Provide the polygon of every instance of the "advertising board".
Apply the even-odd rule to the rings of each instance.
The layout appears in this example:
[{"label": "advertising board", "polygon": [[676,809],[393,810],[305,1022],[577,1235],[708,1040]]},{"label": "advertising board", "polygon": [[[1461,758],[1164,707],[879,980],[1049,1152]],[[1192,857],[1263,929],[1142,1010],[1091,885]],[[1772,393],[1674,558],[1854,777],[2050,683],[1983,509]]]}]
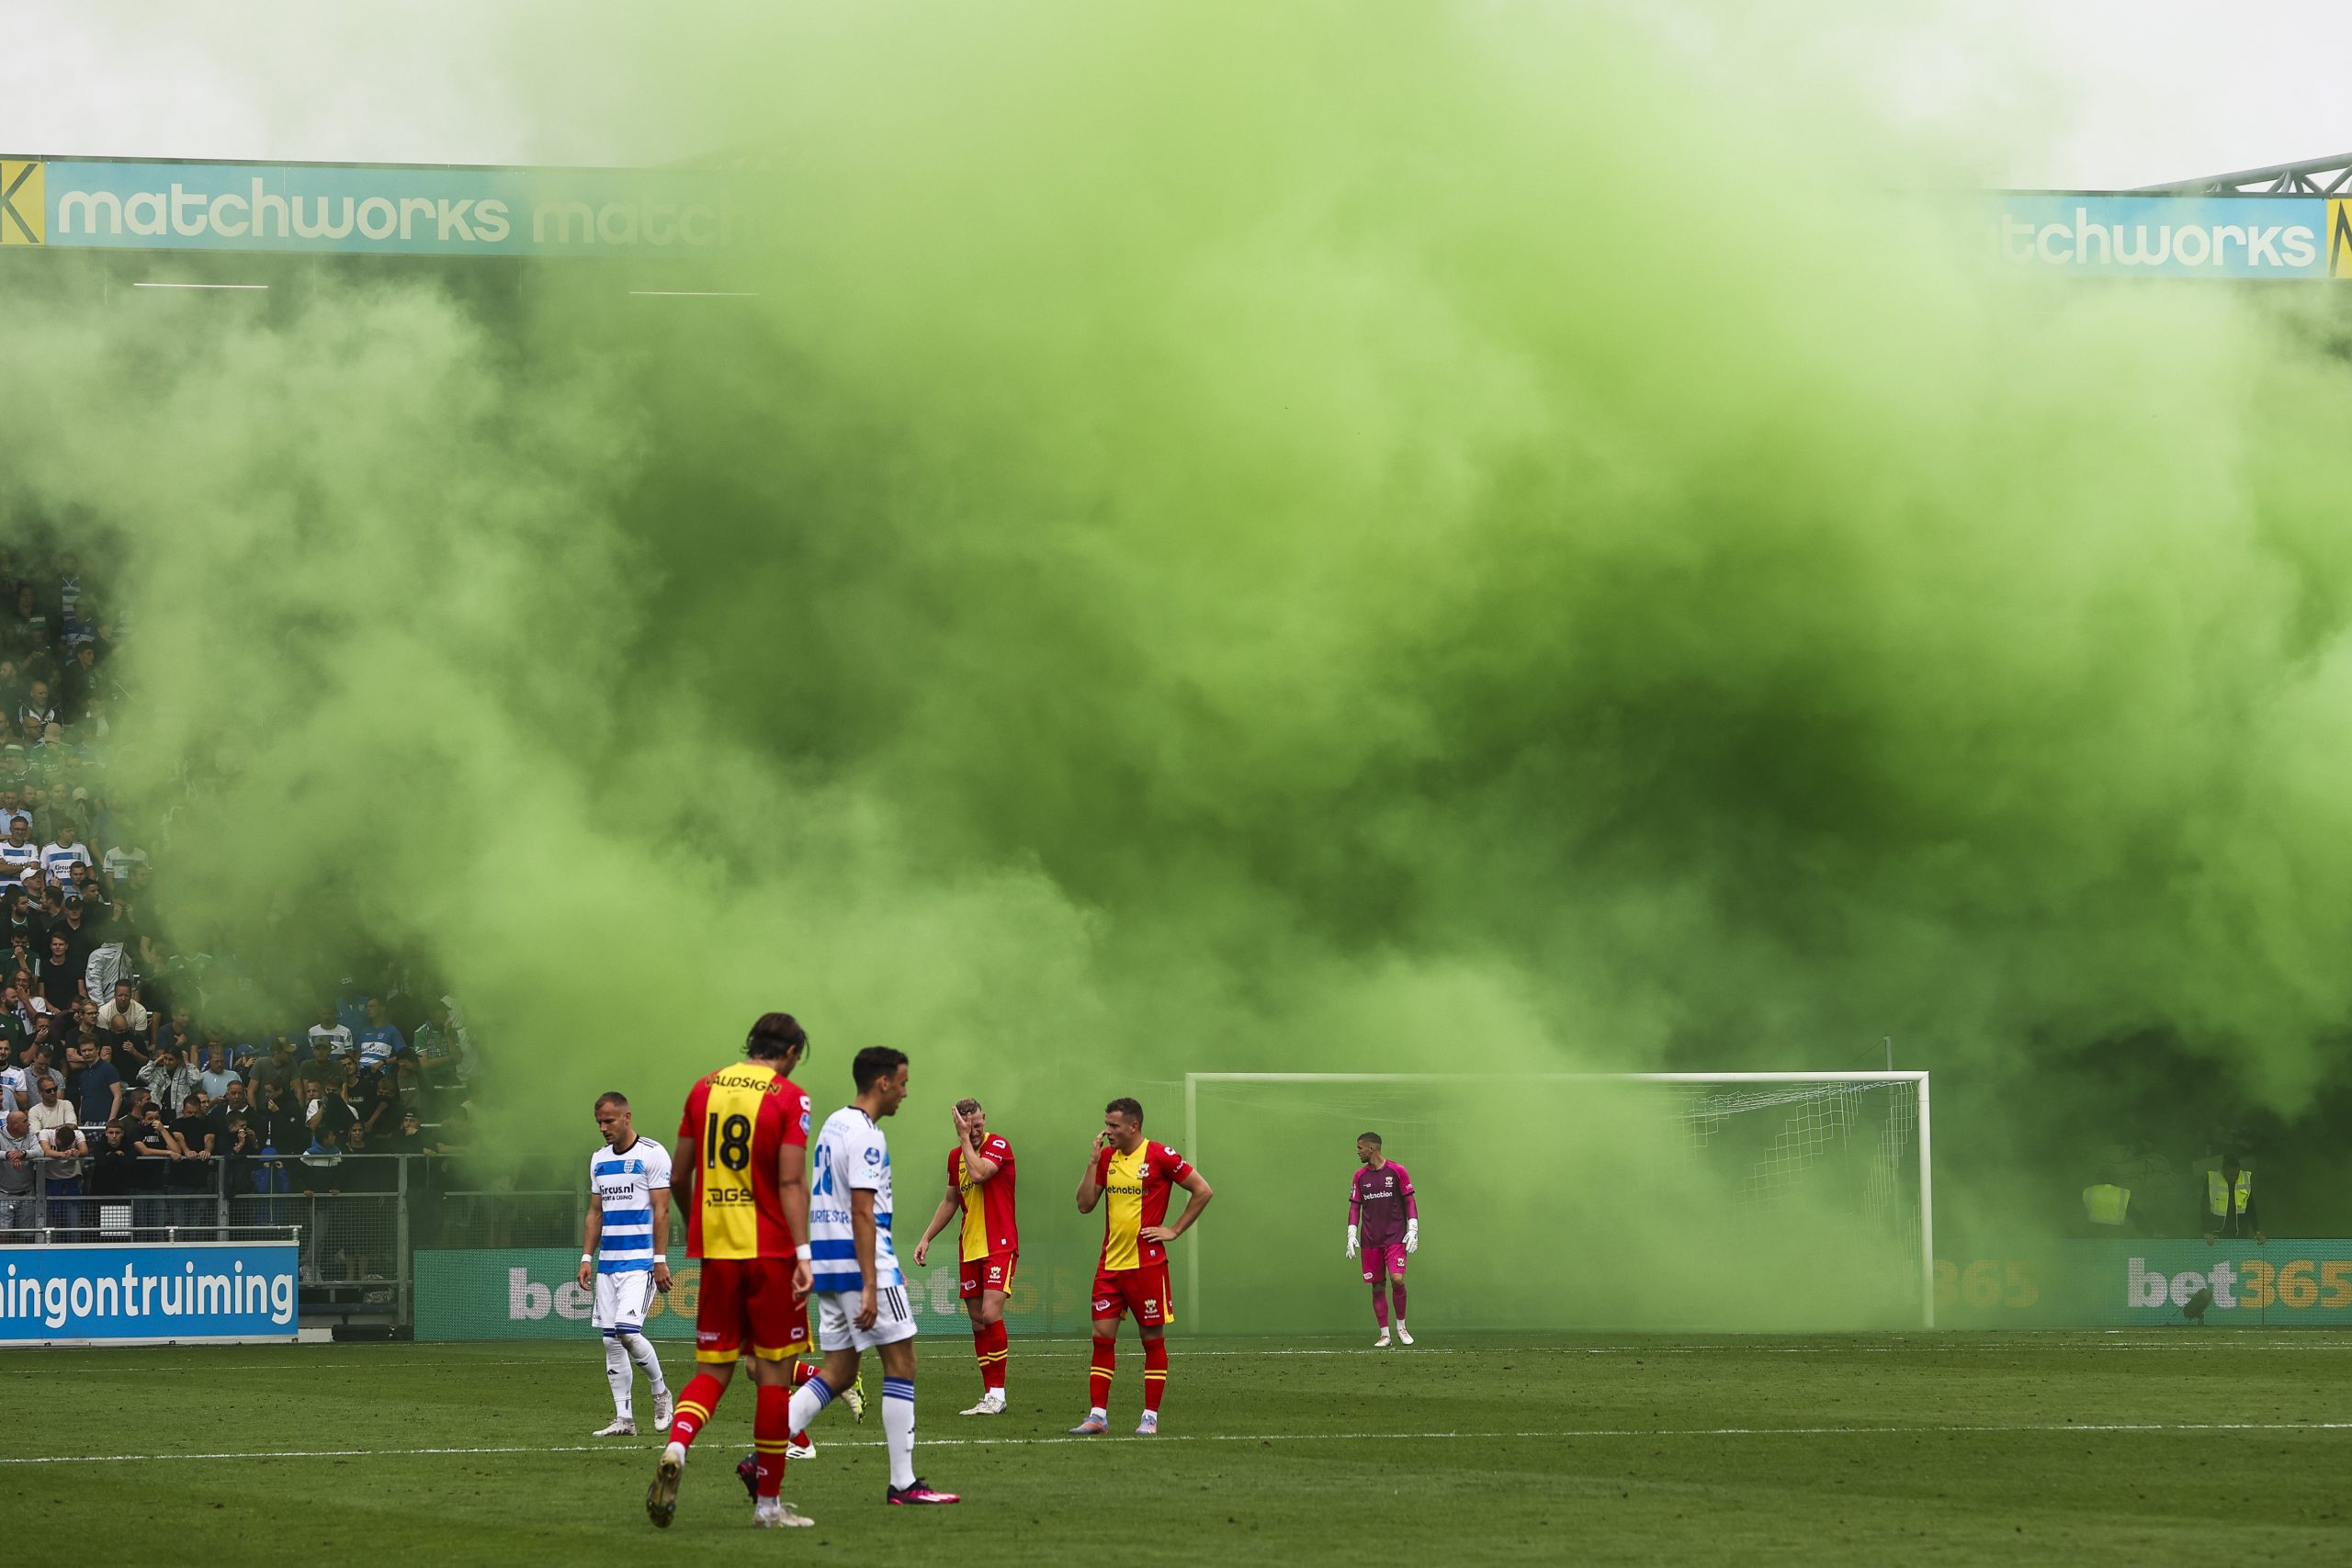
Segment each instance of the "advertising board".
[{"label": "advertising board", "polygon": [[8,1249],[0,1270],[0,1346],[295,1341],[299,1309],[299,1248],[292,1241],[170,1244],[52,1245]]}]

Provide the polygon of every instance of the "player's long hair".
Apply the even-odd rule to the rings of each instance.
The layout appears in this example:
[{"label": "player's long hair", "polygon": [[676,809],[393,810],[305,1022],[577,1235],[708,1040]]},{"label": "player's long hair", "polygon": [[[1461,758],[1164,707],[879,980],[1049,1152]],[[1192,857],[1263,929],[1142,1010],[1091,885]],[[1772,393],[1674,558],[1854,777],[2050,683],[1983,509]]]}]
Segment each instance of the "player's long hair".
[{"label": "player's long hair", "polygon": [[754,1024],[747,1037],[746,1055],[753,1060],[787,1059],[787,1067],[806,1059],[808,1044],[808,1034],[792,1015],[781,1011],[763,1014]]}]

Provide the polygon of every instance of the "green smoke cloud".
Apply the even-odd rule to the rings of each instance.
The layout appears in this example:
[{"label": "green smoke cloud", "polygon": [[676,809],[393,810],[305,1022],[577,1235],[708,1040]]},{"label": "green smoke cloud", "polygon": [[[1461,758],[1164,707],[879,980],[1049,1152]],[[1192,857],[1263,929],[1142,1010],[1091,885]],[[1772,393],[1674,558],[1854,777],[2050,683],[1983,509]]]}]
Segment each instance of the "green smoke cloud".
[{"label": "green smoke cloud", "polygon": [[[1980,273],[1969,224],[1888,197],[1895,139],[1815,61],[1778,49],[1761,74],[1738,28],[1652,27],[1566,7],[1130,6],[1110,16],[1023,5],[710,17],[696,73],[652,42],[627,114],[767,150],[757,184],[784,243],[729,275],[754,300],[631,299],[606,272],[543,267],[516,289],[321,273],[274,303],[47,294],[15,312],[0,412],[38,506],[86,505],[133,536],[123,594],[137,632],[118,790],[158,813],[192,762],[208,782],[174,827],[165,915],[178,942],[230,948],[366,936],[429,949],[495,1045],[492,1108],[519,1146],[569,1147],[602,1088],[666,1107],[767,1006],[809,1021],[823,1085],[869,1040],[915,1053],[920,1116],[969,1089],[1038,1155],[1030,1203],[1051,1205],[1103,1098],[1142,1086],[1164,1133],[1185,1071],[1841,1067],[1893,1034],[1970,1134],[1957,1179],[2007,1198],[2001,1163],[2071,1114],[2116,1091],[2067,1067],[2095,1043],[2157,1032],[2217,1089],[2291,1117],[2323,1090],[2352,987],[2346,547],[2335,524],[2348,398],[2328,308],[2222,289],[2018,287]],[[1618,1145],[1463,1115],[1430,1123],[1464,1185],[1498,1137],[1574,1189],[1605,1179]],[[1302,1155],[1226,1151],[1220,1188],[1294,1187]],[[1737,141],[1742,173],[1704,187],[1660,178]],[[1335,1234],[1348,1132],[1314,1193]],[[1531,1222],[1513,1200],[1477,1234],[1489,1249]],[[570,94],[528,80],[520,101],[554,115]]]}]

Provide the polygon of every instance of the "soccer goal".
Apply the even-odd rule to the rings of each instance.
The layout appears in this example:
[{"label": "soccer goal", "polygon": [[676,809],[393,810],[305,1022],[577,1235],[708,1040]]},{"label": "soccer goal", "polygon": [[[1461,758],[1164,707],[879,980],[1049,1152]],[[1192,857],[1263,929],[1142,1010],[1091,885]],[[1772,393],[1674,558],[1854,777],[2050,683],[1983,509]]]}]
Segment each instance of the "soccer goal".
[{"label": "soccer goal", "polygon": [[1187,1074],[1184,1150],[1218,1186],[1217,1209],[1184,1241],[1183,1295],[1193,1323],[1224,1331],[1288,1331],[1352,1321],[1361,1286],[1339,1254],[1357,1134],[1378,1133],[1387,1156],[1408,1168],[1422,1209],[1421,1250],[1409,1266],[1420,1320],[1477,1326],[1797,1330],[1935,1325],[1929,1080],[1926,1071],[1566,1074]]}]

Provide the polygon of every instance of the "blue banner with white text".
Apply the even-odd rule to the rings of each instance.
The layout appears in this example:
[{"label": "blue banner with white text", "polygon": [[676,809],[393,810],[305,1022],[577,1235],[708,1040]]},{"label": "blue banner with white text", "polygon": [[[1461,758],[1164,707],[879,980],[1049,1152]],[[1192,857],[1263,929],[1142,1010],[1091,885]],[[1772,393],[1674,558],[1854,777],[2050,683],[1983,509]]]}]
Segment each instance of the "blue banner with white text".
[{"label": "blue banner with white text", "polygon": [[35,1345],[278,1340],[291,1341],[297,1337],[299,1248],[294,1243],[57,1245],[7,1249],[0,1276],[0,1346]]},{"label": "blue banner with white text", "polygon": [[1996,242],[2001,261],[2016,268],[2101,276],[2142,276],[2305,279],[2352,276],[2352,202],[2320,197],[2185,197],[2158,195],[2018,193],[1997,198]]}]

